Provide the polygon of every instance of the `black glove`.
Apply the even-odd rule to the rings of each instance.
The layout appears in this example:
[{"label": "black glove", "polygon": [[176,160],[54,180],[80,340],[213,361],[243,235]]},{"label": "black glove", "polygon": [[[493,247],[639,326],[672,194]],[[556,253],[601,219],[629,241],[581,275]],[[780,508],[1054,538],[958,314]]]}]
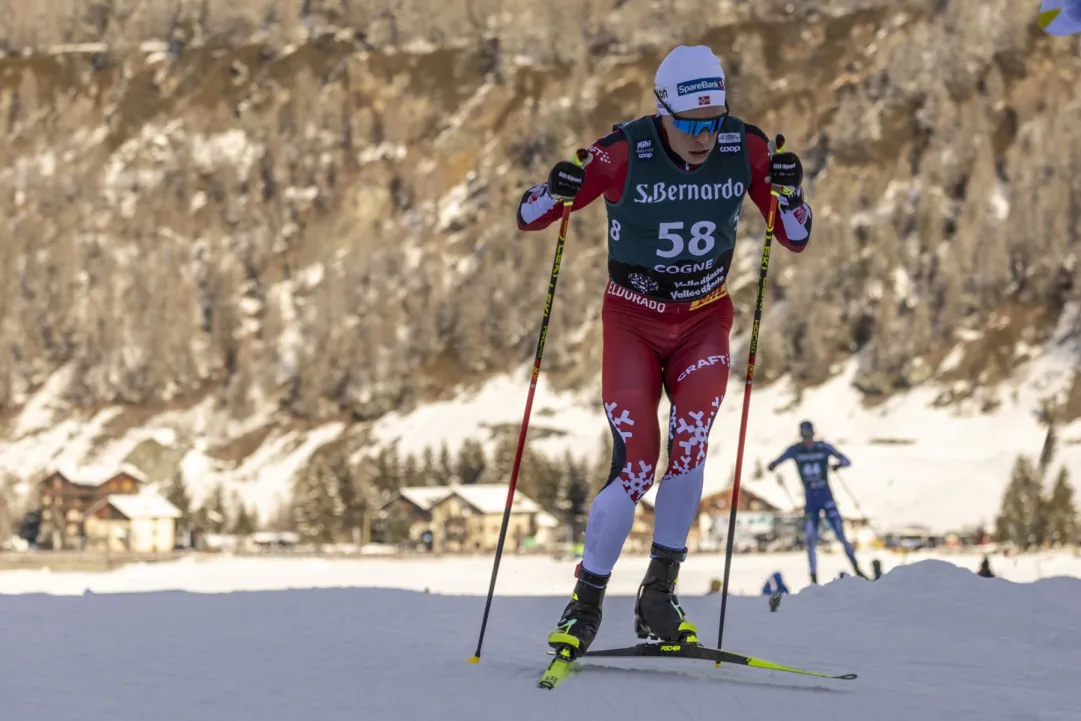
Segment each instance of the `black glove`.
[{"label": "black glove", "polygon": [[835,472],[840,470],[843,466],[839,463],[838,463],[831,465],[831,470],[835,471]]},{"label": "black glove", "polygon": [[802,181],[802,163],[796,154],[792,152],[779,152],[770,157],[769,169],[770,181],[773,185],[777,185],[795,189],[800,188]]},{"label": "black glove", "polygon": [[775,468],[776,467],[775,464],[771,463],[767,466],[768,470],[772,472]]},{"label": "black glove", "polygon": [[550,195],[557,201],[568,200],[573,200],[584,184],[585,178],[585,169],[569,161],[561,161],[552,168],[548,178],[547,187]]}]

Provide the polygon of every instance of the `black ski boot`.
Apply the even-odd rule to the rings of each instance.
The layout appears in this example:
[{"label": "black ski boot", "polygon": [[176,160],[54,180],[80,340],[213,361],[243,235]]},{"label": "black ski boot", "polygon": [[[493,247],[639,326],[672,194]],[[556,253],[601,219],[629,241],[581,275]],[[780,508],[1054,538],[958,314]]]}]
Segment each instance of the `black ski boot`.
[{"label": "black ski boot", "polygon": [[653,544],[651,550],[651,561],[638,592],[635,610],[635,630],[638,638],[668,642],[697,643],[697,628],[687,620],[674,591],[681,563],[686,557],[686,549],[674,550]]},{"label": "black ski boot", "polygon": [[606,587],[611,575],[602,576],[586,571],[579,562],[575,574],[578,579],[572,594],[572,599],[565,609],[556,628],[548,637],[548,644],[558,652],[562,648],[569,648],[571,661],[586,652],[598,632],[602,617],[602,605]]}]

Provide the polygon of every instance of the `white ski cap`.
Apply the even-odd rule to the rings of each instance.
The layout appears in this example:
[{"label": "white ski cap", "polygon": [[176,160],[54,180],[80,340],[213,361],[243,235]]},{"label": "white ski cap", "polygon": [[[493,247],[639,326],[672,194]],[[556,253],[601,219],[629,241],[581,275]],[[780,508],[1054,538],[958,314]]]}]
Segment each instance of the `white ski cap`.
[{"label": "white ski cap", "polygon": [[1059,36],[1066,36],[1081,32],[1081,0],[1043,0],[1038,17],[1038,26],[1049,34]]},{"label": "white ski cap", "polygon": [[[655,88],[658,95],[676,114],[700,107],[725,107],[725,77],[720,61],[708,46],[688,46],[682,45],[673,49],[662,61],[655,75]],[[660,114],[669,114],[663,103],[657,102],[657,109]]]}]

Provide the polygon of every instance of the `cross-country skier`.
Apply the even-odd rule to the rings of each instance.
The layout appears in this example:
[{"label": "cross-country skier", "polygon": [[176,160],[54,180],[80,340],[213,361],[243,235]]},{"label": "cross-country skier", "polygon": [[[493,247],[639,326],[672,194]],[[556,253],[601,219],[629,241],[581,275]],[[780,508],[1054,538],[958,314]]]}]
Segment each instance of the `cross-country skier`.
[{"label": "cross-country skier", "polygon": [[801,193],[802,165],[794,152],[771,153],[765,133],[728,113],[724,74],[719,59],[705,46],[679,46],[662,61],[655,75],[656,113],[618,124],[590,147],[591,161],[585,170],[565,160],[554,165],[545,183],[526,190],[518,210],[518,228],[537,232],[561,218],[561,200],[573,199],[572,210],[579,210],[603,196],[607,212],[608,280],[602,307],[603,338],[602,399],[614,440],[612,471],[592,504],[587,522],[584,557],[576,569],[577,584],[548,644],[575,657],[586,651],[600,627],[604,592],[633,522],[636,504],[653,484],[661,444],[657,416],[662,389],[671,403],[667,437],[668,457],[656,503],[651,559],[634,605],[637,636],[675,641],[696,638],[696,627],[687,620],[674,592],[680,566],[687,554],[686,540],[700,503],[709,430],[726,392],[733,307],[727,287],[742,204],[748,195],[765,217],[770,204],[770,179],[782,189],[775,232],[779,243],[796,254],[805,248],[811,231],[811,212]]},{"label": "cross-country skier", "polygon": [[856,574],[865,577],[858,565],[854,549],[844,534],[843,521],[835,502],[828,482],[829,458],[834,457],[839,461],[831,467],[834,471],[851,465],[851,461],[829,443],[815,439],[814,427],[810,421],[802,421],[799,428],[802,441],[789,447],[776,459],[767,466],[771,472],[784,461],[795,460],[805,491],[804,531],[808,551],[811,582],[817,584],[817,572],[816,549],[820,516],[824,513],[836,537],[842,544]]}]

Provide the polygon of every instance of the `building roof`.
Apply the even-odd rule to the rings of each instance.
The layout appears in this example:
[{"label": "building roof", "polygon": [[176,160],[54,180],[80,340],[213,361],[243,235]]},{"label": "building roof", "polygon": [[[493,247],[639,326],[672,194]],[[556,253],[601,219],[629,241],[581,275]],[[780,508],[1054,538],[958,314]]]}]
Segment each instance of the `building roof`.
[{"label": "building roof", "polygon": [[158,493],[153,491],[145,491],[138,494],[111,494],[105,497],[104,501],[130,520],[141,519],[170,518],[179,518],[182,514],[178,508]]},{"label": "building roof", "polygon": [[[402,487],[399,491],[399,496],[406,499],[423,510],[427,511],[452,496],[456,496],[480,513],[486,515],[501,514],[505,508],[509,484],[452,484],[448,486],[424,486]],[[516,491],[511,512],[522,513],[540,513],[544,510],[532,499],[521,492]]]},{"label": "building roof", "polygon": [[[763,478],[756,480],[748,478],[741,481],[741,492],[749,492],[775,508],[782,513],[790,513],[802,509],[793,503],[794,497],[787,494],[784,487],[780,486],[772,473]],[[799,495],[802,496],[802,488]]]},{"label": "building roof", "polygon": [[451,492],[450,488],[442,486],[435,487],[419,486],[412,486],[399,489],[400,496],[409,501],[422,510],[427,511],[434,505],[448,496]]},{"label": "building roof", "polygon": [[[449,488],[449,495],[455,495],[484,515],[502,514],[505,510],[509,484],[470,484],[468,485],[456,485]],[[537,513],[543,510],[534,500],[516,490],[512,507],[512,512],[523,513]]]},{"label": "building roof", "polygon": [[539,528],[560,528],[563,524],[554,515],[546,511],[540,511],[536,517],[536,523]]},{"label": "building roof", "polygon": [[129,475],[140,483],[147,483],[148,479],[144,473],[131,464],[123,464],[118,468],[110,468],[98,466],[65,467],[54,469],[72,484],[87,487],[98,487],[122,473]]},{"label": "building roof", "polygon": [[[793,504],[792,500],[776,482],[773,477],[770,476],[761,480],[746,479],[741,481],[741,493],[748,493],[755,496],[774,507],[781,513],[789,513],[797,511],[800,507]],[[651,488],[642,498],[640,503],[651,509],[655,507],[657,494],[660,484],[656,483]],[[704,499],[728,490],[729,486],[718,487],[706,485],[703,489],[702,498]]]}]

